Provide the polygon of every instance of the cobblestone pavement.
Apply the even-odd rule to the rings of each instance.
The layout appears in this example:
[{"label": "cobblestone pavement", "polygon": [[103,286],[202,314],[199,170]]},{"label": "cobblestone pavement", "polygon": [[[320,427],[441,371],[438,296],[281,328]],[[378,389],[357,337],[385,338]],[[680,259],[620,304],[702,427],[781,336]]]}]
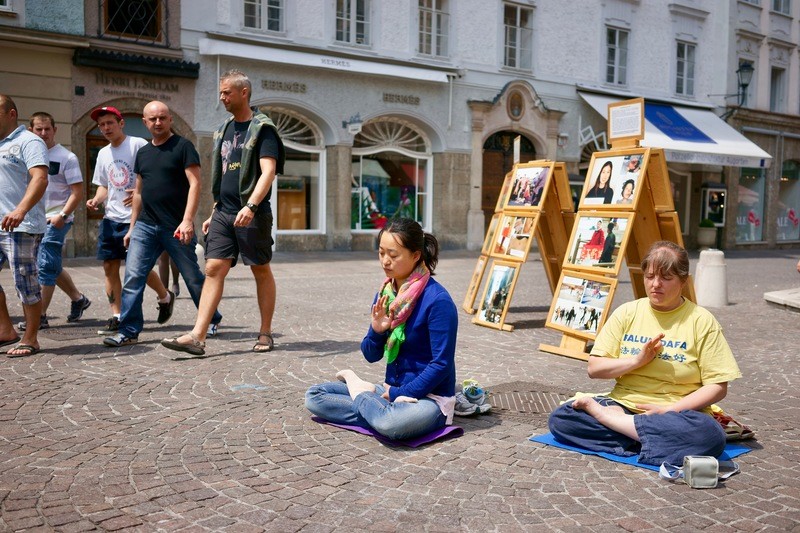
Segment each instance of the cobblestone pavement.
[{"label": "cobblestone pavement", "polygon": [[[257,310],[249,271],[240,266],[231,272],[221,309],[224,316],[220,337],[209,340],[209,359],[176,362],[157,340],[189,329],[195,312],[184,286],[171,322],[158,327],[153,293],[146,294],[146,327],[139,344],[114,350],[102,347],[96,331],[106,319],[101,266],[91,258],[67,261],[76,282],[94,302],[81,323],[66,325],[67,299],[57,291],[50,315],[51,329],[40,333],[43,352],[25,359],[0,358],[0,530],[279,531],[636,531],[641,530],[800,531],[800,377],[798,373],[799,313],[765,303],[762,293],[798,286],[797,252],[766,251],[726,253],[730,306],[713,310],[724,327],[745,377],[733,383],[723,406],[757,431],[753,452],[740,458],[741,472],[716,489],[703,491],[664,482],[653,472],[534,444],[527,437],[546,431],[546,407],[576,390],[603,390],[608,383],[588,380],[583,362],[538,351],[539,343],[559,344],[560,333],[543,327],[551,297],[541,262],[532,259],[522,269],[507,321],[517,328],[510,334],[471,324],[471,316],[461,311],[457,362],[459,379],[475,378],[491,390],[499,408],[478,418],[456,419],[466,430],[462,437],[414,450],[384,446],[372,438],[314,423],[302,405],[305,388],[347,367],[376,382],[382,378],[382,364],[366,364],[358,350],[368,319],[368,307],[381,275],[374,253],[276,253],[274,265],[279,291],[275,328],[276,351],[262,355],[249,352],[256,338]],[[443,252],[437,275],[460,305],[476,259],[474,253]],[[22,316],[6,269],[0,275],[15,322]],[[630,285],[623,274],[613,305],[631,298]]]}]

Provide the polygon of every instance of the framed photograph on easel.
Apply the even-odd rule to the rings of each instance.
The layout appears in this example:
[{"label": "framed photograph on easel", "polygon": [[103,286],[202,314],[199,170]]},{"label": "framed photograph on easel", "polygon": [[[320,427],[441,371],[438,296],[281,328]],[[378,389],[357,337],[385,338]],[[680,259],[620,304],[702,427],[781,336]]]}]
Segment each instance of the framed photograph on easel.
[{"label": "framed photograph on easel", "polygon": [[463,302],[462,307],[467,313],[471,314],[475,313],[474,304],[484,273],[489,258],[485,255],[480,255],[475,267]]},{"label": "framed photograph on easel", "polygon": [[516,164],[512,172],[513,179],[510,188],[504,197],[503,210],[525,212],[537,210],[544,200],[544,196],[548,188],[547,184],[554,163],[531,162],[533,163]]},{"label": "framed photograph on easel", "polygon": [[600,274],[618,274],[630,234],[634,212],[580,212],[574,225],[562,267],[567,268],[591,271]]},{"label": "framed photograph on easel", "polygon": [[511,295],[514,290],[519,271],[520,263],[516,263],[500,261],[492,261],[490,272],[480,303],[478,311],[473,319],[474,323],[497,329],[510,329],[504,326],[504,322],[510,303]]},{"label": "framed photograph on easel", "polygon": [[534,237],[533,232],[538,216],[525,216],[513,214],[503,214],[495,232],[490,251],[491,255],[500,259],[518,261],[526,261],[531,244]]},{"label": "framed photograph on easel", "polygon": [[605,322],[617,283],[616,279],[588,274],[568,272],[564,271],[557,287],[557,293],[551,305],[545,326],[585,339],[594,339],[600,327]]},{"label": "framed photograph on easel", "polygon": [[501,219],[502,219],[502,213],[497,213],[493,215],[493,216],[489,224],[481,250],[481,254],[485,255],[489,255],[491,252],[496,233]]},{"label": "framed photograph on easel", "polygon": [[582,209],[599,209],[634,210],[639,195],[641,191],[640,182],[646,170],[647,158],[647,149],[629,149],[614,152],[610,154],[604,153],[602,157],[593,156],[583,189],[579,206]]}]

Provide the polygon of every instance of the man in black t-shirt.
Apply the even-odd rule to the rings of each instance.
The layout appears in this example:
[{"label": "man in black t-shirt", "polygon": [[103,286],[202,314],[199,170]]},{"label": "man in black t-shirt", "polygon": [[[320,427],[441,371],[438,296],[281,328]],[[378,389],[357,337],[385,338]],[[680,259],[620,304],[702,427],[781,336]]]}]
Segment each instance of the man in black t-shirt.
[{"label": "man in black t-shirt", "polygon": [[[161,102],[152,101],[144,109],[143,118],[145,125],[152,135],[152,141],[138,151],[134,167],[136,178],[130,226],[123,240],[128,250],[121,302],[122,308],[118,333],[103,340],[104,344],[115,347],[136,343],[143,326],[142,300],[146,279],[162,252],[166,251],[178,266],[195,305],[199,305],[205,275],[199,270],[195,249],[197,243],[194,228],[194,219],[199,202],[200,184],[200,172],[199,155],[191,142],[171,131],[172,119],[168,107]],[[214,310],[211,321],[217,325],[222,317]]]},{"label": "man in black t-shirt", "polygon": [[285,151],[275,126],[270,119],[256,108],[250,108],[251,83],[244,73],[232,69],[220,77],[220,99],[231,116],[214,135],[214,146],[211,165],[212,191],[215,202],[212,216],[203,223],[203,231],[207,233],[206,270],[207,276],[196,322],[192,333],[161,341],[164,347],[197,355],[203,355],[206,335],[214,330],[211,312],[220,302],[225,278],[240,254],[245,265],[250,266],[256,282],[256,296],[261,318],[258,337],[252,351],[267,352],[273,350],[272,323],[276,297],[275,281],[270,266],[273,245],[272,232],[273,218],[269,201],[275,176],[283,172]]}]

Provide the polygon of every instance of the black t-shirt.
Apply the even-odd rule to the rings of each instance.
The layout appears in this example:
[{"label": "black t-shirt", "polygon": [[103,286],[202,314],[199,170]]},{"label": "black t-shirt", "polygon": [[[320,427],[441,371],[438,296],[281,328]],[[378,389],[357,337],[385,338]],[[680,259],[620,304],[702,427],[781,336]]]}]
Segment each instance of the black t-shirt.
[{"label": "black t-shirt", "polygon": [[[239,191],[239,171],[241,167],[242,148],[250,121],[242,122],[233,121],[225,130],[221,149],[222,175],[218,207],[222,212],[229,214],[237,214],[243,206]],[[274,129],[264,125],[259,134],[256,150],[260,158],[269,157],[279,160],[279,140]],[[260,202],[258,211],[261,213],[270,212],[269,200],[271,195],[271,187],[264,199]],[[260,176],[260,166],[256,171]]]},{"label": "black t-shirt", "polygon": [[177,228],[183,220],[188,198],[189,184],[185,171],[189,166],[200,165],[199,155],[191,141],[177,135],[172,135],[166,142],[158,146],[149,143],[137,152],[134,168],[134,172],[140,175],[142,180],[142,208],[138,219],[153,224],[163,225],[169,228]]}]

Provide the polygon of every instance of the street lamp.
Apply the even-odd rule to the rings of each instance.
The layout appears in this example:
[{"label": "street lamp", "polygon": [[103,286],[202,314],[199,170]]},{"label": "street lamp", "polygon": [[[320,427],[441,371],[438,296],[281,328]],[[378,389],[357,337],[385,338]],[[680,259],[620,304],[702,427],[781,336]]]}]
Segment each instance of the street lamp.
[{"label": "street lamp", "polygon": [[738,104],[740,108],[746,104],[747,88],[752,80],[754,69],[752,63],[744,61],[740,65],[736,72],[739,87],[738,92]]}]

